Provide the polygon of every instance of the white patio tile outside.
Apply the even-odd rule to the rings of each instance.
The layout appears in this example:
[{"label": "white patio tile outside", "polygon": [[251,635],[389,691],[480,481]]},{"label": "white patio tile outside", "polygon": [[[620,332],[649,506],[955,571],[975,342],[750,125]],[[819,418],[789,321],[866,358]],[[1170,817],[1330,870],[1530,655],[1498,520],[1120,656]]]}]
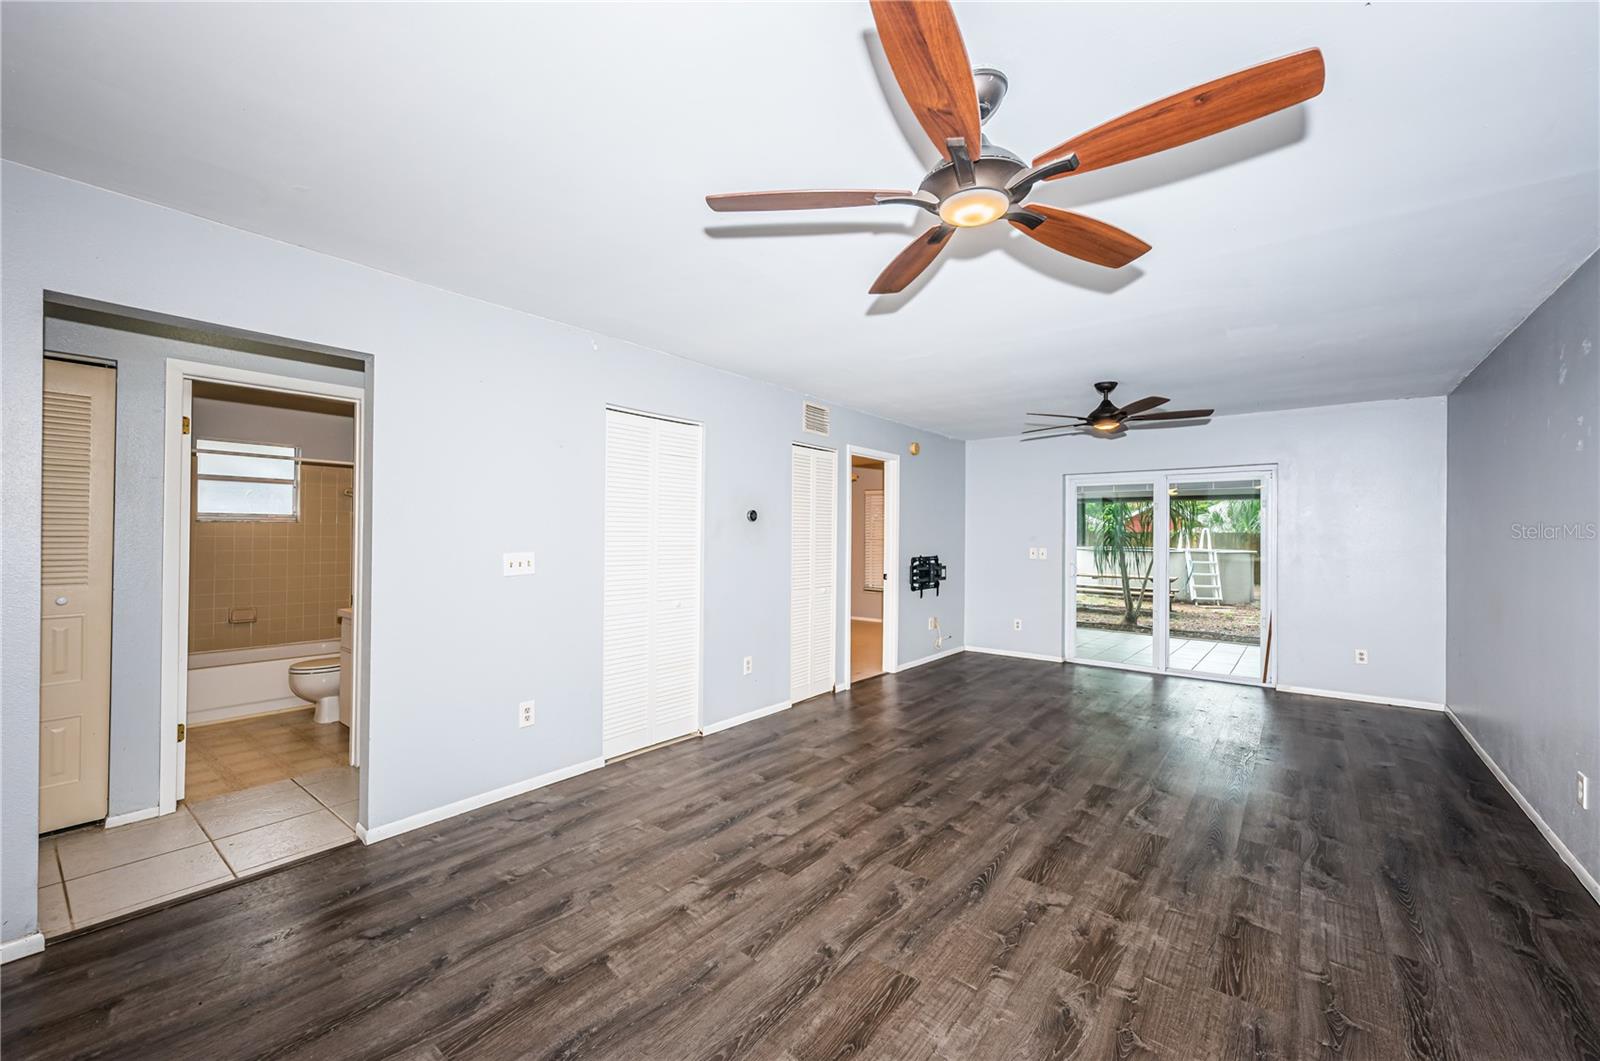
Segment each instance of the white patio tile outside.
[{"label": "white patio tile outside", "polygon": [[[1260,646],[1193,638],[1173,637],[1169,643],[1168,666],[1170,671],[1222,675],[1259,681],[1262,667]],[[1146,667],[1153,667],[1153,635],[1088,627],[1078,627],[1075,658]]]}]

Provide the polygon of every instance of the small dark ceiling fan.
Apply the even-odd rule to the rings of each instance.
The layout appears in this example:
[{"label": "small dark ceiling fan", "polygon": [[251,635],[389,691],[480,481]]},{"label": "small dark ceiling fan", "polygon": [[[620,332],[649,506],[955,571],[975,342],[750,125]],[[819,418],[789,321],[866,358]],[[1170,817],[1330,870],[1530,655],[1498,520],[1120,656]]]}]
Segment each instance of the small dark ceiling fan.
[{"label": "small dark ceiling fan", "polygon": [[949,3],[942,0],[873,0],[871,7],[885,55],[909,107],[944,158],[923,179],[917,190],[793,190],[708,195],[707,204],[715,211],[772,211],[897,204],[917,206],[939,219],[891,262],[869,289],[875,295],[902,291],[933,262],[957,229],[982,226],[1003,219],[1050,249],[1108,268],[1122,267],[1151,249],[1144,241],[1102,221],[1037,203],[1022,204],[1036,184],[1136,159],[1216,134],[1312,98],[1324,88],[1324,65],[1320,50],[1312,48],[1211,81],[1125,114],[1043,152],[1028,166],[1020,157],[983,139],[981,127],[996,111],[1009,84],[1003,72],[989,68],[970,68],[960,30]]},{"label": "small dark ceiling fan", "polygon": [[1150,412],[1170,400],[1160,396],[1149,396],[1120,407],[1110,400],[1110,393],[1118,386],[1116,381],[1095,382],[1094,387],[1102,396],[1099,405],[1087,415],[1029,412],[1027,416],[1064,420],[1073,422],[1047,425],[1031,424],[1023,430],[1021,441],[1033,441],[1070,435],[1086,435],[1106,437],[1117,437],[1142,423],[1164,421],[1201,420],[1213,415],[1214,409],[1173,410],[1158,412]]}]

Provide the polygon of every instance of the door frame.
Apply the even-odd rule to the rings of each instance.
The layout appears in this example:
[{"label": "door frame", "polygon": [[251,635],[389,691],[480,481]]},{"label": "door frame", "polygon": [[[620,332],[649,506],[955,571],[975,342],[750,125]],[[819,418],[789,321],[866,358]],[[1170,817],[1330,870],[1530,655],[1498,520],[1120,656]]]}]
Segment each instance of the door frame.
[{"label": "door frame", "polygon": [[840,596],[847,619],[842,654],[842,681],[835,686],[840,690],[850,689],[852,682],[851,609],[850,605],[854,564],[853,509],[853,491],[849,477],[854,457],[859,456],[879,461],[884,465],[884,566],[886,575],[882,605],[881,661],[883,674],[898,673],[899,597],[897,575],[899,567],[900,525],[900,457],[896,454],[855,445],[847,445],[841,474],[844,488],[844,592]]},{"label": "door frame", "polygon": [[369,723],[363,678],[367,665],[368,624],[363,605],[364,569],[367,560],[365,494],[367,460],[366,397],[364,388],[169,357],[166,362],[163,510],[161,737],[159,747],[160,778],[158,815],[173,813],[182,794],[185,750],[175,739],[177,725],[187,721],[188,638],[192,480],[184,461],[189,452],[182,419],[192,416],[192,384],[196,381],[215,382],[264,390],[315,396],[348,402],[354,406],[352,609],[356,617],[352,651],[353,660],[350,747],[352,766],[362,766],[361,746]]},{"label": "door frame", "polygon": [[[1278,536],[1277,463],[1265,463],[1170,469],[1139,469],[1121,472],[1064,475],[1063,504],[1063,659],[1067,663],[1276,689],[1277,667],[1284,626],[1278,620],[1276,604]],[[1077,657],[1076,651],[1076,569],[1077,565],[1076,490],[1080,485],[1104,485],[1121,483],[1150,484],[1154,497],[1153,525],[1164,535],[1170,532],[1168,486],[1174,482],[1224,478],[1260,478],[1265,516],[1262,527],[1261,641],[1267,672],[1265,680],[1184,670],[1168,670],[1170,631],[1169,603],[1165,593],[1152,593],[1153,642],[1152,667]],[[1154,548],[1152,586],[1167,585],[1170,548]]]}]

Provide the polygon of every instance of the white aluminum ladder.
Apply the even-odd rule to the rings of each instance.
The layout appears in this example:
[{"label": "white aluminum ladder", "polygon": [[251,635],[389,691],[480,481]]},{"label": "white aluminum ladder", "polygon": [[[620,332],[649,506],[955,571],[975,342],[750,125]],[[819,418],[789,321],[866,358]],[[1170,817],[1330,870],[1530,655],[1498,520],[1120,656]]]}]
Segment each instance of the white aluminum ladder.
[{"label": "white aluminum ladder", "polygon": [[1197,543],[1189,534],[1185,534],[1184,554],[1187,566],[1191,601],[1203,604],[1222,604],[1223,600],[1218,557],[1213,545],[1209,528],[1201,528]]}]

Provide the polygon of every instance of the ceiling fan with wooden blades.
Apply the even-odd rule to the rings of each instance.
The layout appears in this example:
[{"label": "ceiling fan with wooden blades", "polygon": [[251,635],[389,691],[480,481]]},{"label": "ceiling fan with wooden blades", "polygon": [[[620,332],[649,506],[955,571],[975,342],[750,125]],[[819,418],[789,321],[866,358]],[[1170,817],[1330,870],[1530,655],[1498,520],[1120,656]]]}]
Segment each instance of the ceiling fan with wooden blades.
[{"label": "ceiling fan with wooden blades", "polygon": [[1139,424],[1160,421],[1202,420],[1213,416],[1214,409],[1152,411],[1170,401],[1167,397],[1149,396],[1119,407],[1111,400],[1110,395],[1117,385],[1117,381],[1106,381],[1093,384],[1102,397],[1099,405],[1087,415],[1031,412],[1027,416],[1068,421],[1055,424],[1029,424],[1022,433],[1021,441],[1033,441],[1070,435],[1089,435],[1103,437],[1117,437]]},{"label": "ceiling fan with wooden blades", "polygon": [[1004,74],[991,68],[971,68],[954,12],[944,0],[871,0],[873,15],[888,63],[915,117],[943,157],[914,190],[807,190],[734,193],[707,195],[708,206],[719,212],[793,210],[882,205],[913,205],[938,219],[891,262],[869,289],[874,295],[902,291],[934,261],[957,229],[983,226],[1003,219],[1050,249],[1108,268],[1120,268],[1151,249],[1144,241],[1113,226],[1076,213],[1023,201],[1038,183],[1139,158],[1233,128],[1317,96],[1324,86],[1324,65],[1320,51],[1313,48],[1211,81],[1125,114],[1049,149],[1028,165],[1019,156],[984,139],[980,128],[999,107],[1009,84]]}]

